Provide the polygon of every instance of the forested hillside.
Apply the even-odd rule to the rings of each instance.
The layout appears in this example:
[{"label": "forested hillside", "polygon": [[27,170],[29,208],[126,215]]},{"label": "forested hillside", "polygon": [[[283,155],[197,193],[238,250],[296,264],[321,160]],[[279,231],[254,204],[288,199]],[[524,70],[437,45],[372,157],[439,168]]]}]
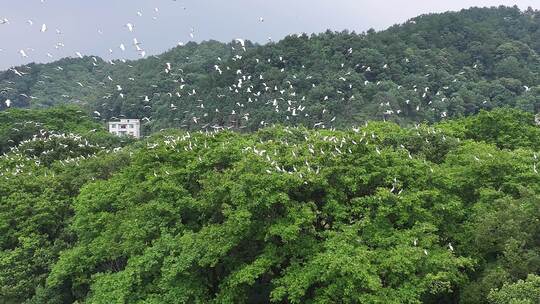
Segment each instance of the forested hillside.
[{"label": "forested hillside", "polygon": [[17,109],[11,109],[4,111],[0,111],[0,153],[4,153],[15,147],[23,143],[48,137],[53,134],[62,137],[76,135],[94,140],[103,147],[112,147],[119,146],[132,141],[130,138],[119,138],[107,133],[102,124],[95,122],[91,117],[87,116],[81,108],[72,106],[59,106],[40,111],[36,111]]},{"label": "forested hillside", "polygon": [[[375,122],[342,130],[317,130],[285,126],[267,127],[253,133],[164,131],[138,142],[116,142],[86,117],[80,117],[76,107],[50,110],[6,110],[0,128],[4,142],[19,142],[0,158],[0,303],[438,303],[538,303],[540,263],[540,182],[538,153],[540,132],[531,113],[504,108],[438,124],[404,128],[390,122]],[[30,121],[49,130],[30,137],[11,130],[11,123],[18,126]],[[69,134],[53,133],[56,116],[78,124]]]},{"label": "forested hillside", "polygon": [[[30,64],[0,72],[0,303],[14,304],[113,303],[311,303],[540,304],[540,126],[534,123],[540,108],[540,12],[500,6],[420,16],[380,32],[329,32],[313,35],[294,35],[262,46],[240,38],[229,43],[211,41],[176,47],[165,53],[133,61],[119,60],[108,62],[96,57],[68,58],[48,64]],[[104,121],[123,117],[143,119],[145,136],[140,140],[108,134]]]},{"label": "forested hillside", "polygon": [[540,11],[521,11],[517,8],[500,7],[496,8],[474,8],[462,11],[420,16],[380,32],[370,31],[366,33],[328,32],[315,35],[290,36],[278,42],[258,45],[240,39],[226,44],[214,41],[177,47],[161,55],[135,61],[105,62],[99,58],[65,59],[49,64],[33,64],[12,69],[0,74],[3,100],[9,99],[14,107],[39,107],[65,103],[80,103],[97,121],[123,116],[143,119],[148,132],[168,127],[180,127],[191,130],[234,129],[254,130],[274,124],[327,128],[357,125],[369,120],[390,120],[402,125],[423,121],[433,122],[450,117],[474,114],[481,110],[507,106],[530,112],[540,111],[539,91]]}]

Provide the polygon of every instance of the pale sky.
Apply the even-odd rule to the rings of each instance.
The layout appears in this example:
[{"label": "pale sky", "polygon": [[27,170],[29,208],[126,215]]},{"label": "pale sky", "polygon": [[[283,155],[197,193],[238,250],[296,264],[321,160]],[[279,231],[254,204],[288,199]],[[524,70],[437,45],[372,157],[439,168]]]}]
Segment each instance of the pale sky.
[{"label": "pale sky", "polygon": [[[540,2],[536,0],[493,1],[489,0],[290,0],[42,0],[0,0],[0,20],[6,19],[10,22],[0,25],[0,69],[31,62],[48,62],[65,57],[75,57],[76,52],[86,55],[96,55],[105,59],[136,58],[140,56],[133,44],[133,38],[137,39],[147,55],[157,55],[175,46],[180,42],[185,43],[191,40],[198,41],[213,39],[226,42],[239,38],[265,43],[269,37],[276,41],[291,33],[318,33],[328,29],[340,31],[345,29],[361,32],[371,28],[381,30],[421,14],[446,11],[479,6],[517,5],[523,10],[529,6],[540,10]],[[127,22],[134,25],[133,32],[128,31]],[[46,32],[41,32],[43,23],[47,26]],[[120,44],[124,44],[126,51],[120,50]],[[20,50],[24,51],[27,57],[21,55]],[[190,34],[193,28],[193,39]],[[56,33],[57,28],[61,34]]]}]

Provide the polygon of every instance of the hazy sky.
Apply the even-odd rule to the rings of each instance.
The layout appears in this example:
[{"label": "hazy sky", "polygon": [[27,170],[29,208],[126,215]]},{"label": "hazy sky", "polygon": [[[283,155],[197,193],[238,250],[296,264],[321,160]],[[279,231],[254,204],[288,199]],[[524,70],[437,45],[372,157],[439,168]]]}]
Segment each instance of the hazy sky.
[{"label": "hazy sky", "polygon": [[[120,58],[137,58],[139,54],[133,45],[133,37],[137,39],[147,55],[158,54],[182,42],[213,39],[227,42],[237,38],[243,38],[263,43],[270,37],[274,40],[279,40],[288,34],[321,32],[327,29],[336,30],[350,29],[359,32],[372,28],[379,30],[424,13],[440,12],[478,6],[517,5],[524,10],[529,6],[539,10],[540,4],[539,0],[447,0],[443,1],[435,0],[43,0],[0,0],[0,20],[7,19],[10,23],[0,24],[0,69],[29,62],[46,62],[68,56],[75,57],[76,51],[86,55],[97,55],[105,59]],[[133,33],[128,30],[127,22],[134,25]],[[24,50],[28,57],[22,57],[19,50]],[[46,24],[47,31],[41,32],[42,24]],[[120,43],[125,45],[126,51],[120,50]],[[190,34],[193,28],[194,39]]]}]

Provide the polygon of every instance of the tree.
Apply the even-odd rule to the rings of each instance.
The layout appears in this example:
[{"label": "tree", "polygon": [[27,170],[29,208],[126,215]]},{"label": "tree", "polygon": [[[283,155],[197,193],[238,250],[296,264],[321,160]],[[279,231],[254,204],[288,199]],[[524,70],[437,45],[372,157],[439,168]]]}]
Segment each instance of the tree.
[{"label": "tree", "polygon": [[490,303],[495,304],[529,304],[538,303],[540,300],[540,277],[536,275],[530,274],[526,280],[519,280],[515,283],[511,284],[505,284],[501,289],[497,290],[493,290],[489,295]]}]

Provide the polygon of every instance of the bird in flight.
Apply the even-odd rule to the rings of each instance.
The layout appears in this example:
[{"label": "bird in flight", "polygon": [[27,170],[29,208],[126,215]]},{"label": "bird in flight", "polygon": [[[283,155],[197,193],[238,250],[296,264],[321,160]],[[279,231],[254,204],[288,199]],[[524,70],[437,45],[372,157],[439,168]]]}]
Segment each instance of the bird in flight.
[{"label": "bird in flight", "polygon": [[242,47],[245,47],[245,40],[240,38],[235,39],[235,41],[239,43],[240,43]]}]

